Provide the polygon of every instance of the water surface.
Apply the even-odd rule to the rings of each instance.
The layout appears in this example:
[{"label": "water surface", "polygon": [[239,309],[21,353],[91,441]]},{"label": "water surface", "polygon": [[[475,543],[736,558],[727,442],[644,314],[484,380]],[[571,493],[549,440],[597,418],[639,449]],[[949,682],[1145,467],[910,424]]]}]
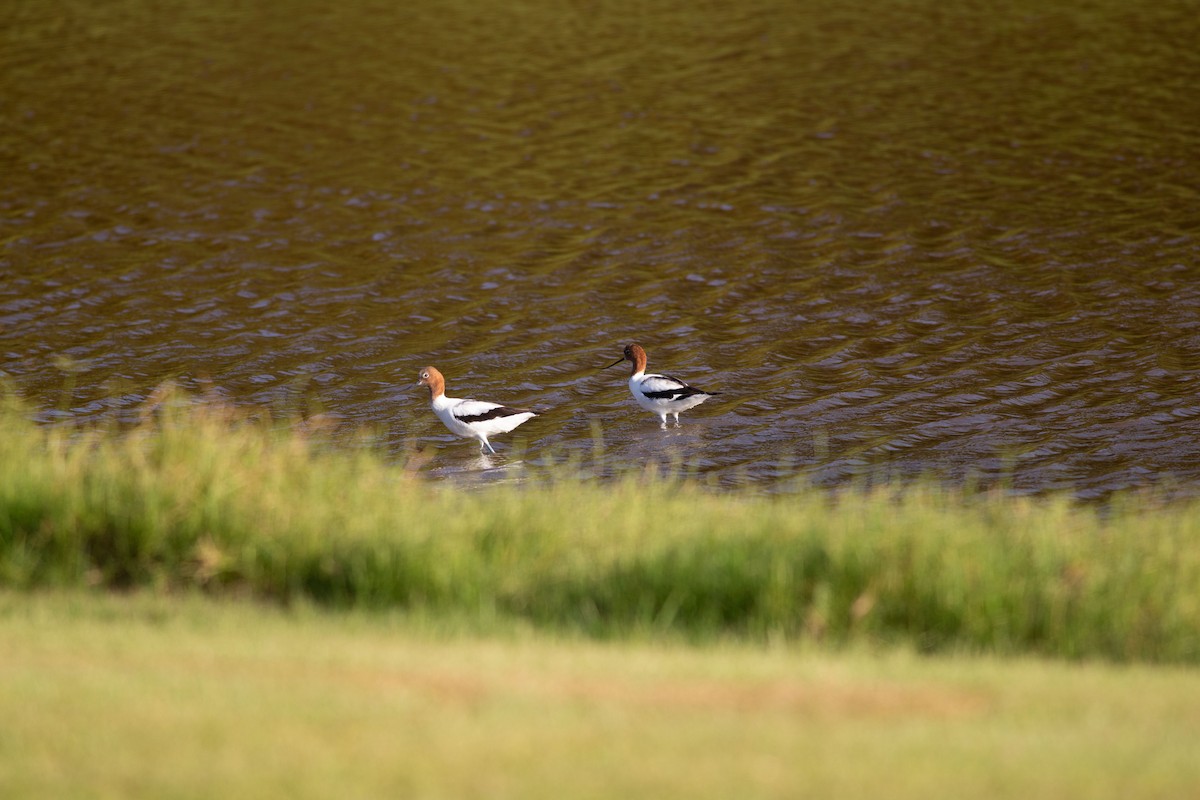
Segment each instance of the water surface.
[{"label": "water surface", "polygon": [[[436,478],[482,467],[473,444],[453,439],[429,412],[415,372],[430,363],[447,373],[450,394],[539,406],[547,413],[518,429],[529,459],[594,455],[596,422],[606,443],[598,472],[677,459],[719,483],[771,487],[801,474],[828,486],[875,475],[1006,481],[1020,492],[1068,487],[1086,497],[1169,480],[1191,485],[1200,475],[1200,92],[1199,16],[1188,2],[1136,8],[1111,0],[1060,3],[882,2],[443,2],[155,3],[15,0],[0,25],[0,369],[52,419],[131,415],[161,380],[209,386],[234,403],[326,410],[350,427],[376,427],[394,449],[432,449],[423,469]],[[621,370],[598,371],[633,340],[646,346],[652,367],[721,393],[667,432],[632,403]]]}]

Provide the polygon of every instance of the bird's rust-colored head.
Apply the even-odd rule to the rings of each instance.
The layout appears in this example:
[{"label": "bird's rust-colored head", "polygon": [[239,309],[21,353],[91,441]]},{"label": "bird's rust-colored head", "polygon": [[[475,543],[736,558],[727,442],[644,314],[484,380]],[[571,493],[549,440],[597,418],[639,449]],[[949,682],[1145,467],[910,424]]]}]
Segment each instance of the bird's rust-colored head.
[{"label": "bird's rust-colored head", "polygon": [[625,361],[631,362],[632,366],[631,374],[636,374],[645,370],[647,362],[647,356],[645,350],[638,344],[632,343],[624,347],[623,356],[616,361],[604,368],[610,368]]},{"label": "bird's rust-colored head", "polygon": [[425,386],[429,387],[431,399],[434,399],[444,394],[445,382],[443,375],[439,370],[432,366],[426,366],[420,370],[419,375],[418,386]]}]

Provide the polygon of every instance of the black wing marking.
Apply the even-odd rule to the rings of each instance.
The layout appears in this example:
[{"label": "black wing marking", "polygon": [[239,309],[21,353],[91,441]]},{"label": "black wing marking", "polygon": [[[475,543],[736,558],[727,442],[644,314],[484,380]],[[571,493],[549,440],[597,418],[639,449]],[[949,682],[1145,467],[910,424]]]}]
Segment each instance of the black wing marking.
[{"label": "black wing marking", "polygon": [[652,399],[669,399],[673,400],[698,395],[706,395],[710,393],[689,386],[685,386],[678,389],[664,391],[648,392],[643,393],[645,397]]},{"label": "black wing marking", "polygon": [[653,384],[661,385],[667,382],[672,382],[677,385],[651,391],[643,390],[642,394],[646,397],[652,399],[665,399],[674,400],[699,395],[712,395],[716,393],[705,391],[689,385],[683,381],[668,375],[649,376],[654,379]]},{"label": "black wing marking", "polygon": [[528,413],[536,415],[531,411],[502,406],[497,406],[481,413],[465,416],[455,415],[458,420],[465,423],[481,422],[501,417],[511,416]]}]

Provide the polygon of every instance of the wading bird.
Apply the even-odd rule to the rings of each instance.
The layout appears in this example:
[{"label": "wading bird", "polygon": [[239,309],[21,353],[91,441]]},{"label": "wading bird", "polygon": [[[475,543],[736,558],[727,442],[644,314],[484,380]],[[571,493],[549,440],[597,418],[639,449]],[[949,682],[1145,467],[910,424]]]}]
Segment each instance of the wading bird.
[{"label": "wading bird", "polygon": [[533,411],[514,408],[486,401],[453,398],[445,396],[445,378],[435,367],[428,366],[420,369],[418,386],[427,386],[430,391],[432,410],[450,431],[460,437],[478,439],[481,443],[481,452],[496,453],[489,442],[489,437],[509,432],[536,415]]},{"label": "wading bird", "polygon": [[716,393],[703,391],[680,380],[666,375],[645,372],[647,361],[646,351],[636,343],[626,346],[622,357],[604,369],[614,367],[624,361],[632,362],[632,371],[628,383],[630,391],[639,406],[659,416],[665,429],[668,414],[673,415],[676,425],[679,426],[679,414],[700,404]]}]

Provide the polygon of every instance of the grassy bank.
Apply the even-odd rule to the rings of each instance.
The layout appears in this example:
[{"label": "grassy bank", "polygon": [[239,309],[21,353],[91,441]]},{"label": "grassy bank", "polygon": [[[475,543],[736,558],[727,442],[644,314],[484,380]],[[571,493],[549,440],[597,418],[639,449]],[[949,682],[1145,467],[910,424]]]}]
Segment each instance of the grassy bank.
[{"label": "grassy bank", "polygon": [[1066,501],[961,495],[929,488],[833,498],[816,490],[778,498],[708,493],[692,485],[632,479],[608,485],[563,478],[469,491],[428,485],[370,451],[329,448],[304,435],[233,417],[221,408],[167,403],[136,431],[50,429],[37,426],[15,405],[0,413],[0,585],[17,588],[102,586],[183,589],[354,608],[401,608],[487,620],[513,619],[594,635],[665,633],[696,639],[730,636],[903,643],[918,648],[1174,662],[1200,662],[1200,509],[1194,501],[1162,504],[1149,497],[1118,498],[1104,513]]},{"label": "grassy bank", "polygon": [[55,797],[343,797],[690,798],[1057,798],[1193,797],[1200,784],[1194,734],[1200,722],[1200,674],[1189,668],[1135,665],[1073,664],[1026,658],[915,657],[902,649],[879,653],[721,643],[697,648],[652,642],[597,642],[576,637],[548,636],[519,624],[484,636],[455,634],[438,621],[387,613],[325,612],[305,606],[287,610],[241,601],[102,593],[0,591],[0,795],[8,800]]}]

